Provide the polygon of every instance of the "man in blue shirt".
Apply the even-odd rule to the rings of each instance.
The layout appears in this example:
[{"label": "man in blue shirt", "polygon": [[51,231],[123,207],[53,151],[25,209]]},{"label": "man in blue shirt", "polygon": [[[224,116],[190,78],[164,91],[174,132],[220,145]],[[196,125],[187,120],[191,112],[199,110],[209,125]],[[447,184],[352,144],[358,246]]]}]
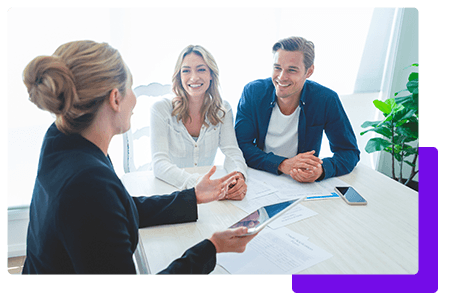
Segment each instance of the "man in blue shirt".
[{"label": "man in blue shirt", "polygon": [[[257,80],[245,85],[237,110],[235,127],[237,140],[248,165],[253,168],[267,171],[276,174],[288,174],[298,182],[312,182],[346,174],[352,171],[359,160],[359,152],[354,132],[337,94],[330,89],[308,79],[314,73],[314,44],[301,37],[291,37],[279,41],[273,47],[274,60],[272,78]],[[329,158],[319,159],[323,130],[327,134],[333,156]]]}]

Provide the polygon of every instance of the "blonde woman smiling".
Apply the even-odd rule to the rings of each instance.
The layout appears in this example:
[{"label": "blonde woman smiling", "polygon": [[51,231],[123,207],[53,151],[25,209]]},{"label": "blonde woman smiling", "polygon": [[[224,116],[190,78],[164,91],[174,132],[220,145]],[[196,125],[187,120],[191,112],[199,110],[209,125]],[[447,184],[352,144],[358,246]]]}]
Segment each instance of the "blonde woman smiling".
[{"label": "blonde woman smiling", "polygon": [[242,200],[245,196],[247,189],[245,181],[247,167],[241,151],[238,146],[235,135],[232,110],[228,102],[222,100],[219,91],[218,67],[212,55],[204,47],[190,45],[183,50],[179,56],[172,79],[173,91],[176,95],[172,100],[164,99],[155,103],[151,110],[151,145],[153,169],[156,177],[180,189],[193,188],[201,175],[187,173],[183,168],[189,167],[213,165],[218,147],[225,156],[224,167],[227,172],[238,171],[239,177],[236,183],[229,189],[225,199]]}]

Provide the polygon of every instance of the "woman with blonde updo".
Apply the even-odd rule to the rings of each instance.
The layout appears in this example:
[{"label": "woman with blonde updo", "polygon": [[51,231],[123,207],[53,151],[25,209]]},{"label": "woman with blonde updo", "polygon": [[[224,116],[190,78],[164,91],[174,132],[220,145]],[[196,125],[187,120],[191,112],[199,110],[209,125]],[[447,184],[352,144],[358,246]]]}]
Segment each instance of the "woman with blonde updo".
[{"label": "woman with blonde updo", "polygon": [[227,172],[237,171],[239,175],[237,182],[230,189],[224,199],[241,200],[245,197],[247,186],[245,182],[247,167],[241,151],[238,146],[235,135],[232,110],[228,102],[222,100],[219,91],[219,70],[213,57],[204,47],[196,45],[190,45],[183,50],[178,58],[172,80],[172,89],[176,96],[172,99],[164,99],[155,103],[151,110],[151,144],[153,168],[155,176],[181,189],[190,188],[201,178],[199,174],[191,174],[182,169],[187,167],[206,166],[213,165],[217,150],[219,147],[225,156],[224,167]]},{"label": "woman with blonde updo", "polygon": [[[37,175],[30,208],[30,219],[27,236],[27,248],[26,259],[23,269],[23,274],[92,273],[136,273],[132,257],[138,243],[138,228],[154,225],[193,221],[197,219],[197,204],[210,202],[224,196],[231,182],[235,181],[235,173],[218,180],[210,180],[208,175],[193,188],[169,195],[146,197],[131,197],[115,173],[108,155],[108,147],[113,136],[127,131],[130,126],[130,119],[137,100],[132,91],[132,77],[119,52],[105,43],[97,43],[90,41],[78,41],[61,45],[52,56],[41,56],[32,60],[24,70],[23,77],[31,101],[40,108],[56,115],[56,120],[47,131],[42,145]],[[210,239],[206,239],[185,252],[184,256],[167,267],[160,273],[209,273],[214,269],[217,252],[242,252],[251,238],[234,238],[247,232],[245,228],[214,233]]]}]

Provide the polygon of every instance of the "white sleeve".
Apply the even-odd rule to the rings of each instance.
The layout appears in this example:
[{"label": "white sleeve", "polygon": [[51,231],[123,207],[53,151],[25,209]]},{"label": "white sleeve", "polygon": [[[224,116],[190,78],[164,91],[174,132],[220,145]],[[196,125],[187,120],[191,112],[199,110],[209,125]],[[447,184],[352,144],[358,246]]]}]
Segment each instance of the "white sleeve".
[{"label": "white sleeve", "polygon": [[169,127],[168,120],[171,116],[171,106],[168,105],[168,100],[163,100],[155,103],[151,108],[150,125],[151,145],[152,161],[154,176],[182,190],[194,187],[200,175],[197,173],[191,174],[176,166],[171,160],[169,156]]},{"label": "white sleeve", "polygon": [[228,102],[224,101],[224,105],[226,109],[226,114],[221,127],[219,141],[219,146],[222,152],[225,156],[224,166],[225,170],[229,173],[233,171],[237,171],[242,173],[246,179],[247,177],[247,167],[241,150],[238,146],[235,133],[234,126],[234,120],[232,110]]}]

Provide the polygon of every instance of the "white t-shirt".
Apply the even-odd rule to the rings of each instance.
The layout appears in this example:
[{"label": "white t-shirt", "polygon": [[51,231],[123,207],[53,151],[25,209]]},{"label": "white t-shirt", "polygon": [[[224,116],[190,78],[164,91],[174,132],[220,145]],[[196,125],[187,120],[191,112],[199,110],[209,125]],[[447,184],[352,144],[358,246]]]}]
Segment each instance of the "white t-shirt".
[{"label": "white t-shirt", "polygon": [[300,106],[290,115],[285,115],[280,111],[279,106],[275,103],[271,116],[266,136],[264,152],[268,153],[272,152],[276,155],[284,157],[291,158],[297,155],[298,143],[298,124],[300,112]]}]

